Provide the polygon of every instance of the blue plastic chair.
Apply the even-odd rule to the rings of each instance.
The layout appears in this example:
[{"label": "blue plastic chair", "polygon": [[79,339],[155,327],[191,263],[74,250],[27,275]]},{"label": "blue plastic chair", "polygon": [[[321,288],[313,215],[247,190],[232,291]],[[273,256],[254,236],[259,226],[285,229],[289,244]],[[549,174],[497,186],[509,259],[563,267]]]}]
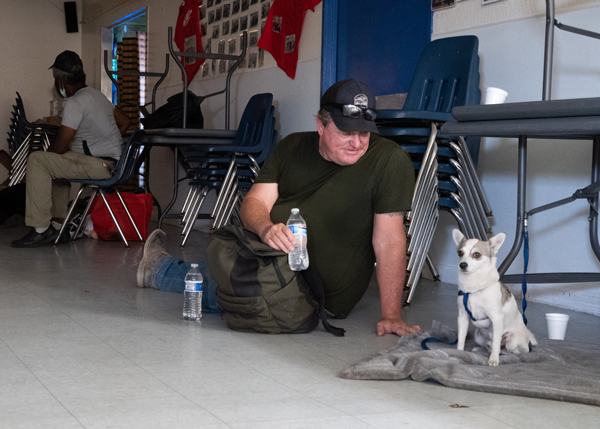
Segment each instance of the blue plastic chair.
[{"label": "blue plastic chair", "polygon": [[427,45],[420,58],[409,88],[406,101],[402,110],[379,110],[378,115],[378,121],[408,118],[430,120],[444,122],[452,120],[451,109],[455,106],[480,104],[481,94],[479,87],[479,71],[478,38],[474,36],[459,36],[435,40]]},{"label": "blue plastic chair", "polygon": [[[118,230],[125,245],[130,247],[116,218],[104,194],[104,189],[112,189],[117,195],[135,229],[140,241],[144,240],[128,209],[117,187],[123,184],[131,178],[135,170],[136,161],[140,153],[140,147],[146,132],[137,129],[128,139],[123,148],[122,154],[118,162],[115,172],[111,178],[98,180],[86,179],[69,179],[65,181],[75,183],[79,183],[82,185],[71,205],[71,206],[55,243],[56,245],[63,233],[68,222],[71,217],[77,202],[85,188],[92,188],[93,190],[82,216],[83,221],[86,217],[95,197],[99,193],[107,207],[108,211]],[[76,239],[84,222],[82,221],[79,225],[74,236]]]},{"label": "blue plastic chair", "polygon": [[198,167],[188,169],[189,184],[190,188],[182,209],[182,220],[183,228],[181,233],[183,239],[180,247],[184,247],[190,232],[206,196],[211,189],[215,189],[219,191],[218,197],[211,215],[214,222],[213,227],[227,221],[232,210],[233,198],[238,198],[238,191],[246,185],[238,185],[251,176],[258,166],[268,155],[273,148],[276,137],[273,98],[271,93],[253,95],[249,101],[242,116],[234,142],[230,145],[200,145],[194,146],[186,151],[186,163],[196,163]]},{"label": "blue plastic chair", "polygon": [[[412,159],[415,170],[419,171],[412,210],[405,218],[409,230],[406,234],[410,236],[407,285],[410,291],[405,303],[409,304],[413,294],[438,220],[438,194],[440,186],[458,190],[453,194],[457,196],[460,189],[465,189],[457,179],[458,171],[450,161],[457,157],[447,141],[437,133],[437,128],[441,123],[454,120],[451,113],[453,107],[479,104],[481,97],[479,73],[478,39],[474,36],[461,36],[431,41],[425,48],[420,58],[411,82],[405,103],[401,110],[378,110],[376,122],[380,135],[396,142],[407,150]],[[468,152],[476,159],[480,143],[476,140]],[[457,204],[457,210],[466,206]],[[432,154],[436,161],[432,165]],[[422,172],[421,163],[425,158]],[[433,263],[429,266],[434,271]],[[471,201],[465,197],[465,202]],[[458,225],[463,229],[463,223]],[[444,178],[437,180],[440,175]]]}]

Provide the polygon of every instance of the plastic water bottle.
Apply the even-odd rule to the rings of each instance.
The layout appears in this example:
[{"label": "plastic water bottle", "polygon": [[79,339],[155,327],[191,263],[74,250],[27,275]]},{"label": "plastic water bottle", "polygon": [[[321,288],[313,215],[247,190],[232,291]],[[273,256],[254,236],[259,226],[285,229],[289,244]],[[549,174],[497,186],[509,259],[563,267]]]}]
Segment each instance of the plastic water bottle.
[{"label": "plastic water bottle", "polygon": [[286,224],[292,231],[294,234],[296,241],[293,251],[288,254],[288,260],[290,268],[294,271],[306,270],[309,265],[309,258],[307,250],[307,232],[306,223],[300,214],[298,208],[293,208],[291,211],[291,215]]},{"label": "plastic water bottle", "polygon": [[202,299],[202,292],[203,278],[198,268],[198,264],[191,264],[191,268],[186,275],[185,280],[183,315],[185,320],[200,321],[202,314],[202,309],[201,305]]}]

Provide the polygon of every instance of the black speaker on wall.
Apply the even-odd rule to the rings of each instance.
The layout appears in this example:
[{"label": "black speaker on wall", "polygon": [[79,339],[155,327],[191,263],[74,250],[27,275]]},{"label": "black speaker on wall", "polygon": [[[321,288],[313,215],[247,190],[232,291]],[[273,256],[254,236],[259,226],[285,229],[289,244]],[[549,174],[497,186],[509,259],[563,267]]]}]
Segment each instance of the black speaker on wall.
[{"label": "black speaker on wall", "polygon": [[64,10],[65,14],[66,26],[67,33],[74,33],[78,32],[78,25],[77,18],[76,3],[74,0],[69,2],[64,2]]}]

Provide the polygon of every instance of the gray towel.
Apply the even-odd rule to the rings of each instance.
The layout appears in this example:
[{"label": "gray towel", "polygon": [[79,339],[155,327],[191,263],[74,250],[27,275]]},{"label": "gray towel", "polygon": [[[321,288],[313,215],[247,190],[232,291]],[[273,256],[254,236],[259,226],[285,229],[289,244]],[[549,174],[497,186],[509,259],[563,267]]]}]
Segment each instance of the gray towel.
[{"label": "gray towel", "polygon": [[530,354],[504,354],[500,356],[500,365],[496,367],[488,366],[488,353],[478,348],[472,338],[467,339],[465,351],[458,351],[455,346],[437,343],[429,343],[430,350],[422,350],[421,341],[431,336],[444,341],[456,340],[456,332],[435,320],[429,332],[401,337],[397,345],[348,368],[342,374],[343,378],[358,379],[400,380],[410,378],[416,381],[434,380],[449,387],[492,393],[498,393],[587,404],[600,406],[600,345],[541,339]]}]

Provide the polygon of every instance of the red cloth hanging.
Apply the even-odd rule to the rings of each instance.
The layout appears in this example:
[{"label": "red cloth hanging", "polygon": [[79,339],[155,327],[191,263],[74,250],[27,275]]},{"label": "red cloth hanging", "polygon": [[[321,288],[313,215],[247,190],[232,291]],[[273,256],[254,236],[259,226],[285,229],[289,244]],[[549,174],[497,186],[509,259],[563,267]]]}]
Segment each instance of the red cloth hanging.
[{"label": "red cloth hanging", "polygon": [[298,52],[303,23],[306,11],[309,9],[314,12],[314,7],[319,4],[322,0],[275,0],[270,9],[263,33],[258,43],[258,47],[266,50],[274,57],[278,65],[291,79],[295,78],[298,59]]},{"label": "red cloth hanging", "polygon": [[[176,26],[174,40],[180,52],[190,52],[203,53],[202,47],[200,23],[199,18],[199,10],[202,5],[202,0],[184,0],[179,9],[179,13]],[[192,81],[204,61],[204,58],[192,58],[180,57],[186,71],[188,79],[188,84]]]}]

